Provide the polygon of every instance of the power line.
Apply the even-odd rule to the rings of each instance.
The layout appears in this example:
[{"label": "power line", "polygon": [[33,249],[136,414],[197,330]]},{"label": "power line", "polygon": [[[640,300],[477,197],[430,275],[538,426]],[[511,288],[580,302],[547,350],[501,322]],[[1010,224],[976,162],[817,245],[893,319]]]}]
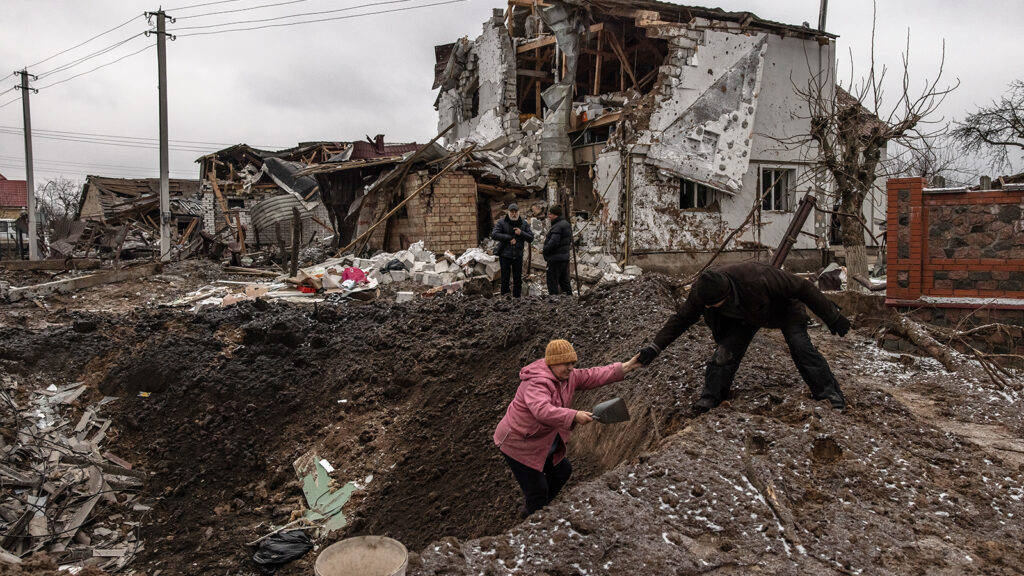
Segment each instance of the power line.
[{"label": "power line", "polygon": [[[159,168],[148,169],[140,167],[134,168],[110,168],[99,165],[67,166],[59,165],[49,165],[49,163],[35,163],[36,172],[45,174],[86,173],[98,175],[104,172],[122,174],[137,177],[158,178]],[[169,170],[176,178],[199,179],[197,172],[185,170]],[[24,164],[10,163],[0,160],[0,168],[9,169],[25,169]]]},{"label": "power line", "polygon": [[248,11],[259,9],[293,4],[305,2],[310,0],[288,0],[288,1],[236,9],[210,12],[199,14],[177,17],[176,20],[180,20],[201,17]]},{"label": "power line", "polygon": [[84,45],[100,37],[123,27],[141,16],[133,16],[128,20],[121,24],[88,39],[76,45],[55,54],[49,57],[28,66],[25,68],[32,68]]},{"label": "power line", "polygon": [[209,2],[204,3],[181,7],[171,8],[166,10],[165,12],[178,12],[195,8],[208,6],[213,5],[223,4],[236,2],[242,0],[221,0],[217,1]]},{"label": "power line", "polygon": [[[158,144],[152,144],[143,142],[131,143],[97,138],[69,137],[41,134],[33,134],[33,138],[38,137],[38,138],[70,142],[76,142],[92,144],[96,144],[153,150],[159,148]],[[193,152],[203,154],[211,152],[208,148],[203,148],[191,146],[171,146],[170,150]],[[8,130],[0,129],[0,134],[8,134],[19,135],[21,131]]]},{"label": "power line", "polygon": [[69,69],[95,57],[102,55],[138,37],[143,36],[146,32],[139,32],[126,39],[120,41],[100,49],[83,57],[43,73],[37,75],[38,80],[56,73]]},{"label": "power line", "polygon": [[[34,163],[40,163],[52,165],[65,165],[71,167],[81,167],[90,168],[92,167],[114,169],[139,170],[151,170],[142,166],[115,165],[102,163],[80,162],[75,162],[62,160],[40,159],[34,159]],[[0,155],[0,162],[4,162],[8,163],[12,161],[22,163],[18,166],[23,167],[23,158],[15,156],[6,156]],[[176,169],[171,171],[181,173],[190,172],[193,170],[182,170]]]},{"label": "power line", "polygon": [[[228,30],[219,30],[208,32],[195,32],[188,34],[176,34],[182,38],[189,36],[206,36],[216,34],[225,34],[229,32],[247,32],[253,30],[262,30],[268,28],[283,28],[289,26],[298,26],[304,24],[312,24],[352,18],[412,10],[447,4],[454,4],[458,2],[463,2],[467,0],[446,0],[442,2],[435,2],[431,4],[422,4],[418,6],[411,6],[404,8],[393,8],[389,10],[379,10],[375,12],[366,12],[359,14],[353,14],[308,20],[284,24],[272,24],[247,28],[239,28]],[[412,0],[391,0],[391,1],[352,7],[348,9],[384,4],[393,4]],[[219,26],[230,26],[238,23],[227,23]],[[196,28],[213,28],[211,27],[192,27]],[[176,29],[172,32],[186,29]]]},{"label": "power line", "polygon": [[[368,7],[386,4],[403,3],[412,1],[414,0],[386,0],[382,1],[331,10],[310,12],[258,19],[229,22],[207,25],[183,27],[174,28],[174,31],[183,30],[191,30],[206,29],[227,26],[268,22],[277,21],[285,19],[319,15],[350,11]],[[194,34],[186,34],[186,36]]]},{"label": "power line", "polygon": [[[86,136],[129,141],[158,142],[157,138],[140,137],[120,135],[77,132],[50,130],[34,128],[32,133],[49,134],[67,136]],[[227,143],[202,141],[180,140],[175,140],[171,139],[169,143],[192,144],[229,147],[235,144]],[[255,148],[266,149],[282,149],[287,147],[281,146],[259,145],[251,145]],[[20,134],[21,128],[14,126],[6,126],[0,125],[0,130],[11,130],[16,131]]]},{"label": "power line", "polygon": [[39,88],[39,90],[43,90],[67,82],[71,80],[109,66],[130,57],[138,54],[154,47],[153,45],[147,45],[141,49],[126,55],[107,63],[101,65],[89,70],[52,83]]}]

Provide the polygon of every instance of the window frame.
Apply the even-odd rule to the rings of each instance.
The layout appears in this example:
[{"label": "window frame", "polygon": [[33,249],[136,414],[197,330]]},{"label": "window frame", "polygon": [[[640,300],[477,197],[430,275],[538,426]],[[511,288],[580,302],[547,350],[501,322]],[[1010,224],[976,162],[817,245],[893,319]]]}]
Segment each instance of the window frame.
[{"label": "window frame", "polygon": [[[794,212],[795,189],[792,183],[796,178],[796,168],[792,166],[780,165],[759,165],[757,193],[759,199],[764,196],[768,185],[776,180],[781,172],[786,175],[772,187],[772,193],[760,201],[761,211],[784,212]],[[782,187],[780,195],[778,188]]]},{"label": "window frame", "polygon": [[[679,197],[678,206],[680,210],[703,211],[710,211],[717,202],[717,191],[713,188],[704,184],[683,178],[679,178]],[[690,206],[684,205],[684,198],[690,197]],[[688,194],[687,190],[688,186],[693,188]],[[702,193],[704,197],[703,203],[700,202]]]}]

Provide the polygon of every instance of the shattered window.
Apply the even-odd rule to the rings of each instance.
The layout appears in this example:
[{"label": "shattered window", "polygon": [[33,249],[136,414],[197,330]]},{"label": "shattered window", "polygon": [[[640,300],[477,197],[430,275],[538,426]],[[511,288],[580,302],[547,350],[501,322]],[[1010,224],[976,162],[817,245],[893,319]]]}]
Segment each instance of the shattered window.
[{"label": "shattered window", "polygon": [[679,209],[710,208],[714,201],[714,190],[706,185],[683,179],[680,179],[680,192]]},{"label": "shattered window", "polygon": [[795,176],[795,171],[791,169],[777,168],[761,168],[760,179],[760,193],[762,197],[762,209],[772,211],[791,211],[790,190],[790,185]]}]

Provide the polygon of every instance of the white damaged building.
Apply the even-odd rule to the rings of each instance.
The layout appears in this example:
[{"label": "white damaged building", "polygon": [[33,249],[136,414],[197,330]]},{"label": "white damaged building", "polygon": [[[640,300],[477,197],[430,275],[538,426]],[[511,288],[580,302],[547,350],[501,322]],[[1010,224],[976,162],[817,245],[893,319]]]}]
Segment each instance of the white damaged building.
[{"label": "white damaged building", "polygon": [[[787,265],[817,267],[831,231],[829,183],[818,177],[816,149],[810,144],[808,104],[795,90],[818,78],[835,79],[835,36],[819,30],[767,21],[747,12],[734,12],[649,1],[511,0],[506,11],[496,10],[479,37],[436,47],[435,82],[439,129],[454,124],[445,141],[448,146],[476,143],[477,179],[494,189],[567,205],[582,241],[646,268],[680,271],[698,266],[725,243],[722,260],[765,254],[781,242],[800,200],[810,193],[820,207],[802,228]],[[885,218],[884,189],[879,189],[865,205],[871,247]],[[749,224],[725,242],[745,221]]]}]

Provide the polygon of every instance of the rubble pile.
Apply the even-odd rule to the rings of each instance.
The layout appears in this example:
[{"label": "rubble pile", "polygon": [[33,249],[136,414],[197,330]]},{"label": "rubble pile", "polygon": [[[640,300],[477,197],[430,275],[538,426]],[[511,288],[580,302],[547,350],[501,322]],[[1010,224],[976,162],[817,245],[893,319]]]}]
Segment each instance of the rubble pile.
[{"label": "rubble pile", "polygon": [[543,124],[537,117],[531,117],[521,125],[522,136],[513,141],[504,136],[469,154],[476,162],[468,162],[463,165],[466,170],[499,180],[504,183],[529,188],[542,189],[546,183],[546,174],[541,170],[540,155],[540,144],[543,134]]},{"label": "rubble pile", "polygon": [[3,489],[0,510],[0,565],[22,564],[21,556],[43,551],[59,563],[71,568],[72,575],[88,565],[110,572],[122,570],[145,548],[138,532],[157,497],[140,495],[148,474],[133,469],[129,462],[102,447],[111,431],[112,420],[101,415],[104,407],[117,398],[106,397],[82,410],[78,418],[71,417],[91,390],[82,382],[31,390],[11,376],[4,376],[0,384],[3,408],[0,412],[0,484]]}]

